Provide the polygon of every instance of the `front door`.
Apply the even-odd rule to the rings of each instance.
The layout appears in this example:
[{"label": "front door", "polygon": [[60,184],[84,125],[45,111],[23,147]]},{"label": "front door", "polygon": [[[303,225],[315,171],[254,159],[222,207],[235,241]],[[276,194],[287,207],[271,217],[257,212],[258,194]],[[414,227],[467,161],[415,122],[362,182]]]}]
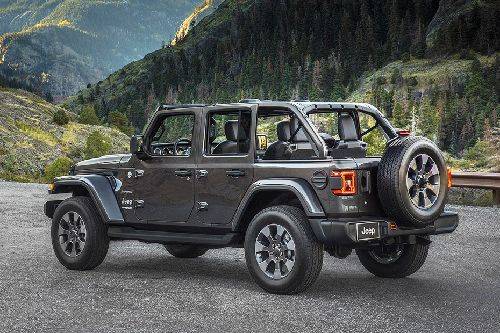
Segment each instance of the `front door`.
[{"label": "front door", "polygon": [[135,214],[140,221],[172,223],[188,221],[194,206],[195,145],[192,143],[196,117],[194,113],[167,113],[156,115],[156,119],[149,127],[144,138],[144,147],[147,157],[137,161],[133,177],[137,177],[133,195],[134,199]]},{"label": "front door", "polygon": [[222,108],[218,107],[208,108],[203,118],[205,138],[202,152],[200,156],[196,172],[196,212],[194,217],[198,223],[217,225],[229,224],[241,200],[252,182],[253,176],[254,149],[255,141],[252,109],[248,107],[235,107]]}]

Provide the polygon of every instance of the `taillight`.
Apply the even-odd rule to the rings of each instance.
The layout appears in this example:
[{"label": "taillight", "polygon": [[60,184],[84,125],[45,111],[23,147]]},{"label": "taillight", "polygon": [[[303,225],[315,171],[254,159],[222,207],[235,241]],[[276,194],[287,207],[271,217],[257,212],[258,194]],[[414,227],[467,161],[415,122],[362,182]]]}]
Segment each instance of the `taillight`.
[{"label": "taillight", "polygon": [[452,186],[452,173],[451,168],[447,168],[447,184],[448,188],[451,188]]},{"label": "taillight", "polygon": [[410,135],[412,133],[408,130],[398,130],[397,133],[400,137],[405,137]]},{"label": "taillight", "polygon": [[[356,182],[356,172],[351,170],[346,171],[332,171],[330,176],[334,179],[338,179],[336,187],[332,188],[332,192],[334,195],[343,196],[355,195],[357,193]],[[333,181],[332,184],[336,184]]]}]

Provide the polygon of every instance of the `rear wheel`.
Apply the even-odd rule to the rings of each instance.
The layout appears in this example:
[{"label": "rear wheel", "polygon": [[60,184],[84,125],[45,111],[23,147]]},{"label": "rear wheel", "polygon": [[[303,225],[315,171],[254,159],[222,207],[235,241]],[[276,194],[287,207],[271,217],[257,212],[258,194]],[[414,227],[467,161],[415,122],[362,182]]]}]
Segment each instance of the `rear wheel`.
[{"label": "rear wheel", "polygon": [[368,250],[361,249],[355,250],[362,265],[370,272],[378,277],[389,278],[400,278],[408,276],[418,271],[425,262],[428,252],[429,244],[417,243],[416,244],[394,245],[376,247]]},{"label": "rear wheel", "polygon": [[109,239],[107,233],[107,227],[102,220],[98,213],[92,200],[87,197],[72,197],[62,202],[57,208],[54,213],[51,230],[52,242],[54,252],[60,263],[70,270],[89,270],[94,268],[101,264],[107,253],[109,245]]},{"label": "rear wheel", "polygon": [[165,244],[164,246],[169,253],[174,256],[180,258],[195,258],[204,255],[208,250],[208,248],[202,247],[196,245],[184,244]]},{"label": "rear wheel", "polygon": [[247,266],[254,280],[266,291],[279,294],[293,294],[303,291],[315,282],[321,270],[323,261],[323,247],[316,239],[310,228],[307,218],[299,208],[288,206],[275,206],[264,209],[255,216],[248,227],[245,239],[245,254]]}]

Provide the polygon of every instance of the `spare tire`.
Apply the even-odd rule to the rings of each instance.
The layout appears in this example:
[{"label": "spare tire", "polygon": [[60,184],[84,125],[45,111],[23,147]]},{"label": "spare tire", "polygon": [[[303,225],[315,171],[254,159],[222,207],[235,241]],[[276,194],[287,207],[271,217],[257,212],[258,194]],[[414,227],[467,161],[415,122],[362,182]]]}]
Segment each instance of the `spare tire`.
[{"label": "spare tire", "polygon": [[385,213],[399,225],[409,227],[424,227],[435,220],[443,211],[448,191],[447,180],[447,170],[442,153],[432,141],[421,137],[411,136],[402,138],[397,138],[390,142],[378,166],[377,179],[377,185],[380,201]]}]

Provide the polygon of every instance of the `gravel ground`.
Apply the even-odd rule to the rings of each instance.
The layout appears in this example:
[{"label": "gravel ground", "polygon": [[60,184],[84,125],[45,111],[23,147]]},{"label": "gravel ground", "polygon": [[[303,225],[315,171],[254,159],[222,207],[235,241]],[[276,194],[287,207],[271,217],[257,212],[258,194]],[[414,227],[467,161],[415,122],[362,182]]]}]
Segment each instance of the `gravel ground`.
[{"label": "gravel ground", "polygon": [[91,332],[95,331],[170,332],[223,332],[227,331],[250,332],[270,331],[305,332],[356,332],[500,332],[500,209],[451,206],[460,214],[461,224],[454,234],[435,236],[426,264],[413,277],[397,280],[387,280],[374,277],[364,270],[354,255],[342,260],[326,256],[322,273],[314,286],[302,294],[293,296],[278,296],[265,293],[251,280],[245,265],[243,251],[238,249],[213,250],[201,258],[188,260],[171,257],[160,245],[149,245],[131,241],[113,242],[105,262],[94,271],[76,272],[67,270],[59,264],[52,252],[49,234],[50,222],[43,214],[43,204],[47,196],[45,185],[0,183],[0,332],[24,331],[28,332],[53,331]]}]

